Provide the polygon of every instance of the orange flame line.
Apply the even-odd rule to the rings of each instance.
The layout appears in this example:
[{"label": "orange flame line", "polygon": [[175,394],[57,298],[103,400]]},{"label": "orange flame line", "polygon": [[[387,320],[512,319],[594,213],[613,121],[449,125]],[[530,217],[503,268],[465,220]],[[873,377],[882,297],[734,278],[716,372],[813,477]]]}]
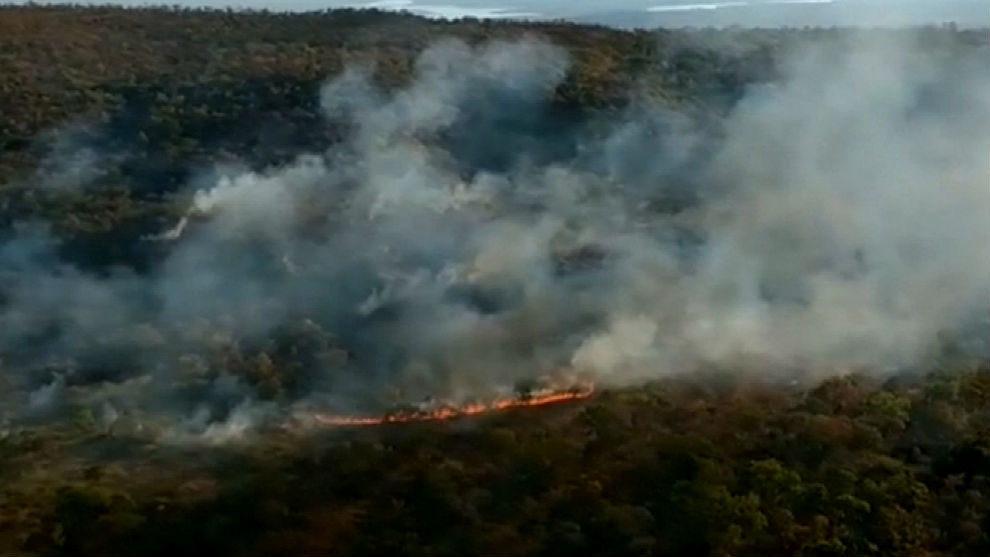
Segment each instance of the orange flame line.
[{"label": "orange flame line", "polygon": [[594,385],[589,383],[570,389],[523,397],[507,398],[500,398],[487,402],[472,403],[459,406],[449,406],[427,411],[405,411],[377,416],[356,416],[316,413],[311,416],[314,421],[322,425],[355,427],[416,422],[441,421],[462,417],[474,416],[489,412],[502,411],[514,408],[543,406],[588,398],[594,393]]}]

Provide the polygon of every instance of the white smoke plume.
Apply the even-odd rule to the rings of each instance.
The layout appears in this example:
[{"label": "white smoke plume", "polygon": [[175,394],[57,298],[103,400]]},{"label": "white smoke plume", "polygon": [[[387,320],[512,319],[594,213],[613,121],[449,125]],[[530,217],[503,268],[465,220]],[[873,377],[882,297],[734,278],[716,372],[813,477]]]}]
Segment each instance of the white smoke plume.
[{"label": "white smoke plume", "polygon": [[678,290],[685,318],[674,337],[687,343],[695,354],[719,360],[746,353],[765,354],[792,361],[833,366],[908,366],[926,354],[939,331],[978,315],[983,318],[990,303],[990,252],[986,248],[990,232],[990,109],[986,68],[965,67],[946,72],[943,60],[921,54],[921,44],[872,38],[849,45],[832,45],[796,52],[787,64],[787,79],[775,87],[752,91],[735,109],[728,122],[726,143],[712,164],[717,182],[732,189],[704,205],[699,217],[707,242],[684,290]]},{"label": "white smoke plume", "polygon": [[[46,264],[46,233],[25,234],[2,247],[3,272],[13,278],[0,320],[4,350],[12,350],[33,338],[39,319],[57,322],[59,333],[44,346],[46,355],[99,356],[110,346],[153,372],[141,395],[161,399],[182,385],[184,429],[218,442],[240,436],[268,406],[256,402],[252,387],[210,374],[206,357],[191,355],[189,346],[232,347],[304,318],[308,328],[331,331],[348,354],[348,365],[323,367],[295,399],[357,406],[362,395],[398,391],[409,401],[444,393],[481,393],[564,368],[619,386],[712,365],[756,360],[789,373],[822,374],[859,366],[885,373],[924,363],[945,330],[985,332],[990,306],[990,78],[983,51],[955,53],[950,63],[906,33],[820,42],[789,53],[780,81],[752,86],[714,134],[691,128],[690,118],[646,105],[631,107],[622,121],[564,128],[537,141],[514,130],[548,119],[549,97],[566,76],[569,59],[563,49],[535,40],[472,47],[456,41],[442,41],[420,54],[412,83],[391,93],[376,87],[368,70],[355,68],[329,81],[320,99],[329,120],[350,130],[347,140],[326,152],[302,154],[291,164],[261,172],[222,172],[213,187],[195,193],[186,217],[154,239],[171,240],[165,261],[145,277],[120,271],[104,278]],[[47,405],[63,384],[51,378],[35,386],[29,405]],[[251,363],[266,378],[271,361]],[[681,195],[676,211],[662,204]]]}]

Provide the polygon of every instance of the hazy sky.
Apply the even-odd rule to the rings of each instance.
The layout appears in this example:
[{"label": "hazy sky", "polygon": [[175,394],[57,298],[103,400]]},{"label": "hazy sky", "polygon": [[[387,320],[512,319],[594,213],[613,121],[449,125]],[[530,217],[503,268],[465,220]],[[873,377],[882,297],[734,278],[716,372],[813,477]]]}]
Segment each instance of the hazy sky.
[{"label": "hazy sky", "polygon": [[[986,0],[163,0],[159,2],[140,0],[98,0],[91,3],[133,5],[160,4],[199,6],[261,8],[276,10],[313,10],[345,6],[364,6],[406,10],[434,17],[495,17],[562,18],[624,26],[687,25],[894,25],[955,22],[961,25],[982,27],[990,25],[990,3]],[[42,0],[38,3],[59,3]]]}]

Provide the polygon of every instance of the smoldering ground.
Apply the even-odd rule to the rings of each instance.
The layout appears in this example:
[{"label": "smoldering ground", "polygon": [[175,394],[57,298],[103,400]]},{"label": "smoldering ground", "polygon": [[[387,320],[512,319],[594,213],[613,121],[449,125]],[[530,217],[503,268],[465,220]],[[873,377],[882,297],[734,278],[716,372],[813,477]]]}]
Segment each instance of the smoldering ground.
[{"label": "smoldering ground", "polygon": [[[761,372],[789,379],[816,377],[855,368],[886,374],[926,365],[947,334],[963,339],[974,356],[985,357],[990,308],[990,77],[985,48],[931,49],[909,33],[857,34],[792,49],[781,63],[781,80],[751,86],[715,131],[697,126],[690,116],[643,99],[615,118],[563,118],[551,98],[568,73],[568,53],[538,39],[473,46],[442,40],[420,53],[411,83],[387,92],[374,83],[371,68],[353,68],[327,81],[320,98],[328,123],[347,129],[346,140],[324,152],[301,153],[293,163],[257,171],[219,167],[200,181],[185,217],[141,242],[163,254],[149,269],[84,270],[60,258],[58,241],[43,222],[19,223],[0,249],[3,300],[0,327],[9,414],[19,419],[64,419],[69,411],[87,410],[103,423],[160,423],[167,435],[190,431],[221,441],[301,403],[353,412],[433,397],[461,400],[501,391],[551,372],[585,374],[606,385],[627,385],[703,367],[758,362]],[[67,187],[66,170],[93,158],[88,150],[51,165],[60,187]]]}]

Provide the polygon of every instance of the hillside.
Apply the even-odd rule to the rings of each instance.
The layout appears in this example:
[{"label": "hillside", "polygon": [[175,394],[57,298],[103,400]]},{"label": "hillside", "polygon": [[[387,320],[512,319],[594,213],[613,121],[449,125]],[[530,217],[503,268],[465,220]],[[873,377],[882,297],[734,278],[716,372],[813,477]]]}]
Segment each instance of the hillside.
[{"label": "hillside", "polygon": [[[0,6],[0,555],[450,555],[975,556],[990,553],[990,305],[985,252],[988,48],[986,29],[664,29],[637,32],[561,23],[445,22],[386,12],[343,10],[301,14],[199,10]],[[538,407],[530,401],[561,396],[562,403]]]}]

